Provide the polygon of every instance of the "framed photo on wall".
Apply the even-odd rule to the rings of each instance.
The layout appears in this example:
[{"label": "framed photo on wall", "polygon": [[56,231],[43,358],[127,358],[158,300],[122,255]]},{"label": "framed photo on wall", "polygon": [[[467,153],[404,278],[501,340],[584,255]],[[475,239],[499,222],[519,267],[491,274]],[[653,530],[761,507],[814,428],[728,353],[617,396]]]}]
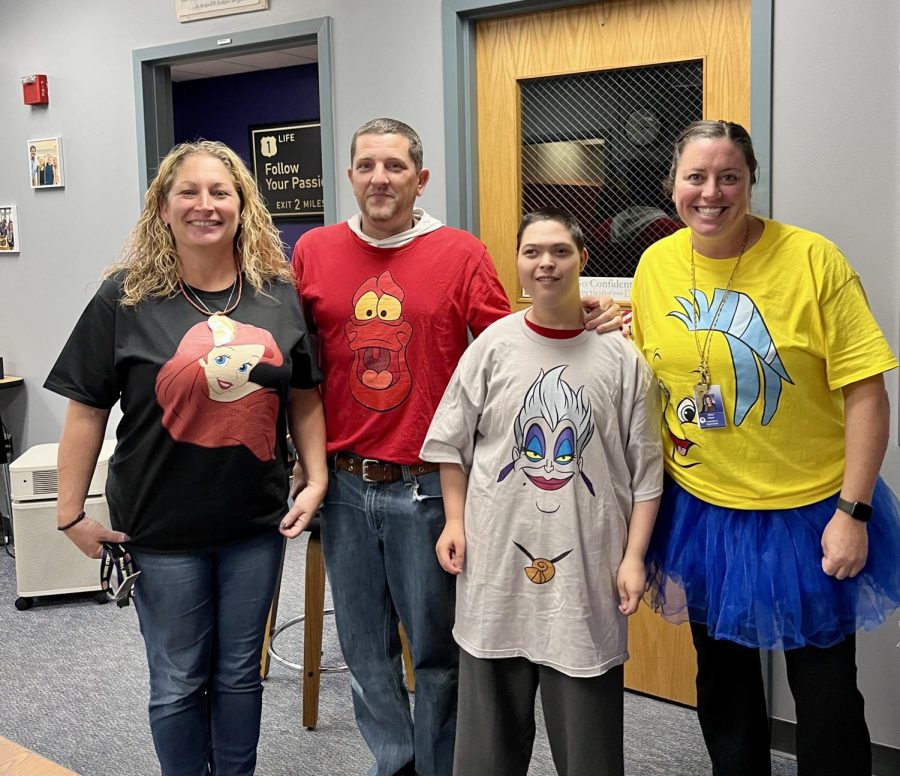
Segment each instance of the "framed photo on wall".
[{"label": "framed photo on wall", "polygon": [[20,253],[21,236],[17,215],[16,206],[9,204],[0,204],[0,254],[9,253]]},{"label": "framed photo on wall", "polygon": [[29,140],[27,145],[28,165],[31,184],[32,189],[54,188],[65,187],[61,137],[53,137]]}]

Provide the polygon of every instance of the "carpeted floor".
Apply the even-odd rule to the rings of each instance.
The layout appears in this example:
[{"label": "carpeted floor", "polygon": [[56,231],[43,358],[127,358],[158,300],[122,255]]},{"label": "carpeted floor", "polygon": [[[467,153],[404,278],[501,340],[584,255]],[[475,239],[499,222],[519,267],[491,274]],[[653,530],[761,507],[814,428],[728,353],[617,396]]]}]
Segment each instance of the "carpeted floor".
[{"label": "carpeted floor", "polygon": [[[133,608],[97,605],[91,596],[59,596],[46,599],[30,611],[16,611],[15,561],[0,551],[0,734],[86,776],[145,776],[159,773],[146,718],[147,693],[143,646]],[[307,731],[300,724],[300,674],[274,662],[266,687],[257,773],[261,776],[357,776],[365,773],[372,760],[353,723],[348,673],[323,675],[317,730]],[[710,773],[710,766],[693,711],[627,693],[625,727],[626,774],[630,776],[692,776]],[[305,537],[289,544],[278,621],[282,622],[301,613]],[[554,772],[541,721],[529,776],[552,776]],[[299,662],[302,649],[300,628],[289,629],[278,638],[277,647],[286,658]],[[327,618],[324,663],[340,660],[333,623]],[[797,768],[789,759],[775,757],[773,776],[794,776]]]}]

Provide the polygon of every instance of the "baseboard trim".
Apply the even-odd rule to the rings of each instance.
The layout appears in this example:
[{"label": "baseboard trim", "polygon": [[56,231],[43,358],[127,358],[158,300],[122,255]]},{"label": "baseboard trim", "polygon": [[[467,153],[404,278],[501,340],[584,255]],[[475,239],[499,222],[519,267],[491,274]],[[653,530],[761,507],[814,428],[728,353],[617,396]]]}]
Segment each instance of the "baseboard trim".
[{"label": "baseboard trim", "polygon": [[[895,748],[873,742],[872,746],[873,760],[873,776],[895,776],[900,773],[900,749]],[[771,718],[771,746],[773,750],[794,757],[796,753],[795,740],[795,723],[779,719]]]}]

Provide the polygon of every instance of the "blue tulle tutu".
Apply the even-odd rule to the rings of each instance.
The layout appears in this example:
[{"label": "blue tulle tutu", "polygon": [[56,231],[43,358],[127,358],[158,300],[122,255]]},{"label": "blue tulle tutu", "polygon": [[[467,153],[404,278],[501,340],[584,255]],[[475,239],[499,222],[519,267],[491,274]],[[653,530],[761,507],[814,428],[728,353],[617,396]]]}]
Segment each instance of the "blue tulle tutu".
[{"label": "blue tulle tutu", "polygon": [[650,580],[649,605],[672,622],[690,621],[706,624],[711,636],[752,647],[790,649],[809,645],[828,647],[861,628],[869,630],[883,623],[900,604],[900,503],[889,487],[879,478],[873,498],[873,516],[869,524],[869,551],[866,566],[854,579],[837,580],[821,571],[821,534],[835,511],[836,495],[806,507],[780,510],[740,510],[715,506],[700,501],[668,478],[647,557]]}]

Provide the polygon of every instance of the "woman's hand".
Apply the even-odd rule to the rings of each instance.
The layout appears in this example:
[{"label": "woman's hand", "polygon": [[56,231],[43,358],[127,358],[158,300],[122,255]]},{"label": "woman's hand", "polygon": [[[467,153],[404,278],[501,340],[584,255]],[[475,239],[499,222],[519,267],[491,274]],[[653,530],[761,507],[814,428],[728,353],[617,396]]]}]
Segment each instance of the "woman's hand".
[{"label": "woman's hand", "polygon": [[286,537],[293,538],[300,534],[314,517],[326,496],[328,483],[328,469],[326,461],[325,425],[321,399],[318,389],[302,389],[290,388],[288,394],[288,421],[291,439],[297,452],[297,460],[293,468],[293,481],[289,492],[294,502],[280,524],[279,530]]},{"label": "woman's hand", "polygon": [[304,531],[320,507],[325,497],[327,490],[327,482],[307,482],[305,486],[295,495],[293,504],[279,525],[279,532],[287,538],[294,538]]},{"label": "woman's hand", "polygon": [[100,559],[102,551],[102,543],[120,544],[129,541],[129,537],[124,533],[112,530],[105,527],[91,518],[85,517],[73,526],[63,532],[84,554],[91,558]]},{"label": "woman's hand", "polygon": [[291,483],[289,495],[291,499],[296,499],[297,495],[306,487],[307,483],[306,473],[299,459],[295,461],[291,477]]},{"label": "woman's hand", "polygon": [[596,329],[598,333],[605,333],[622,328],[623,322],[620,306],[610,297],[606,296],[597,297],[593,296],[587,296],[581,298],[581,305],[585,312],[585,328],[589,330]]},{"label": "woman's hand", "polygon": [[[871,503],[873,493],[889,439],[890,408],[882,374],[843,386],[845,438],[844,476],[840,492],[841,497],[851,502]],[[821,543],[823,553],[822,568],[825,573],[839,580],[856,576],[865,565],[868,553],[868,525],[837,509],[823,532]]]},{"label": "woman's hand", "polygon": [[[57,521],[59,526],[69,525],[82,512],[102,445],[109,412],[70,399],[59,445],[57,465],[58,478]],[[120,543],[129,540],[124,533],[111,530],[86,516],[63,532],[84,554],[91,558],[101,558],[103,542]]]},{"label": "woman's hand", "polygon": [[868,541],[867,524],[852,517],[837,509],[833,516],[826,526],[821,539],[823,554],[821,565],[824,573],[840,580],[854,577],[865,567],[868,551]]}]

